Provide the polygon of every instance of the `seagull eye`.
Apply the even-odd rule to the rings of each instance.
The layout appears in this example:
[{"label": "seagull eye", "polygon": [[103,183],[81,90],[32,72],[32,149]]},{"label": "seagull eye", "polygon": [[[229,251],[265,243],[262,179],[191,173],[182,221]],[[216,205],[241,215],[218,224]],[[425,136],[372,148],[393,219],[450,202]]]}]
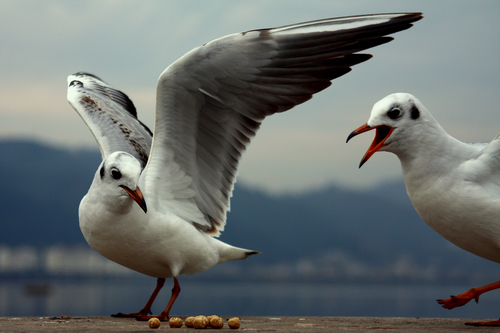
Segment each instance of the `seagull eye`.
[{"label": "seagull eye", "polygon": [[387,112],[388,117],[391,119],[396,119],[400,117],[401,117],[401,110],[397,108],[395,108]]},{"label": "seagull eye", "polygon": [[111,171],[111,176],[112,174],[113,179],[117,180],[121,178],[122,176],[121,172],[117,169],[113,168]]}]

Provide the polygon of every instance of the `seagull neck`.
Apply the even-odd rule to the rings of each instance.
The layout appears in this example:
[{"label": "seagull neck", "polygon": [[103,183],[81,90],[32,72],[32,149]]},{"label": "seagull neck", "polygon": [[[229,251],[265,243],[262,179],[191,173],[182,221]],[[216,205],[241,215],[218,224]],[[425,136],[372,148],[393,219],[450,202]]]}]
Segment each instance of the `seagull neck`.
[{"label": "seagull neck", "polygon": [[477,155],[477,149],[452,137],[440,127],[426,135],[403,154],[398,154],[401,164],[404,178],[408,187],[408,183],[424,185],[429,185],[429,182],[435,182],[445,175],[452,173],[465,161],[472,158]]}]

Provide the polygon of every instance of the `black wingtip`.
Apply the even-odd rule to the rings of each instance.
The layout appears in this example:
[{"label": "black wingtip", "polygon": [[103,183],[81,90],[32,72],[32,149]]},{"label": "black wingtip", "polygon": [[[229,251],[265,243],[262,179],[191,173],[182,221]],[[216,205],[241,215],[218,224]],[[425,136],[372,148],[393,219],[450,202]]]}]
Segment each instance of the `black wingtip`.
[{"label": "black wingtip", "polygon": [[72,74],[75,76],[87,76],[92,77],[102,82],[105,82],[102,79],[95,75],[87,72],[85,72],[81,71],[83,72],[79,72]]}]

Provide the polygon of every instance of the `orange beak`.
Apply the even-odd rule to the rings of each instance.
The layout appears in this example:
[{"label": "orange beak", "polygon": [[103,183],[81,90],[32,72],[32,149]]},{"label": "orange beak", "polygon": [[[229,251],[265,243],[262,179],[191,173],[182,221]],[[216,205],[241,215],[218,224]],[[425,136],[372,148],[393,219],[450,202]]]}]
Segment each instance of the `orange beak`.
[{"label": "orange beak", "polygon": [[132,190],[126,186],[122,185],[120,185],[128,194],[141,208],[146,214],[147,212],[147,208],[146,203],[144,199],[143,195],[138,186],[135,191]]},{"label": "orange beak", "polygon": [[353,131],[348,137],[346,143],[353,137],[357,135],[371,130],[376,128],[376,134],[374,140],[362,159],[359,165],[359,168],[378,150],[382,147],[386,139],[392,134],[393,128],[389,126],[383,125],[371,127],[365,124]]}]

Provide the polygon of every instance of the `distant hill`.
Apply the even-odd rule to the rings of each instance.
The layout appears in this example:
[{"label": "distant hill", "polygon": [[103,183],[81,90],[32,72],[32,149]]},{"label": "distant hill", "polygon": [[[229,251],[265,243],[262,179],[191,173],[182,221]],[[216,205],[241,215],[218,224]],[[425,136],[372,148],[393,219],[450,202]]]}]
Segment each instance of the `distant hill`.
[{"label": "distant hill", "polygon": [[[367,280],[379,280],[389,278],[414,279],[428,281],[439,279],[464,280],[495,274],[500,277],[500,266],[474,256],[451,245],[420,220],[407,197],[402,181],[389,183],[365,192],[349,190],[331,185],[315,191],[293,195],[271,196],[238,183],[231,204],[232,209],[228,216],[228,223],[221,239],[233,245],[261,251],[261,255],[226,268],[242,267],[258,277],[269,278],[287,276],[345,278]],[[70,246],[86,244],[78,225],[78,204],[88,190],[101,159],[99,151],[70,151],[26,141],[1,141],[0,146],[0,210],[2,217],[0,224],[0,246],[30,245],[41,249],[53,246]]]},{"label": "distant hill", "polygon": [[9,245],[33,245],[41,247],[59,244],[72,244],[85,242],[78,225],[78,206],[81,199],[86,193],[93,178],[94,173],[101,161],[99,152],[79,151],[75,152],[53,148],[31,142],[19,141],[2,141],[0,145],[0,183],[4,190],[0,192],[0,210],[2,214],[2,222],[0,226],[0,244]]}]

